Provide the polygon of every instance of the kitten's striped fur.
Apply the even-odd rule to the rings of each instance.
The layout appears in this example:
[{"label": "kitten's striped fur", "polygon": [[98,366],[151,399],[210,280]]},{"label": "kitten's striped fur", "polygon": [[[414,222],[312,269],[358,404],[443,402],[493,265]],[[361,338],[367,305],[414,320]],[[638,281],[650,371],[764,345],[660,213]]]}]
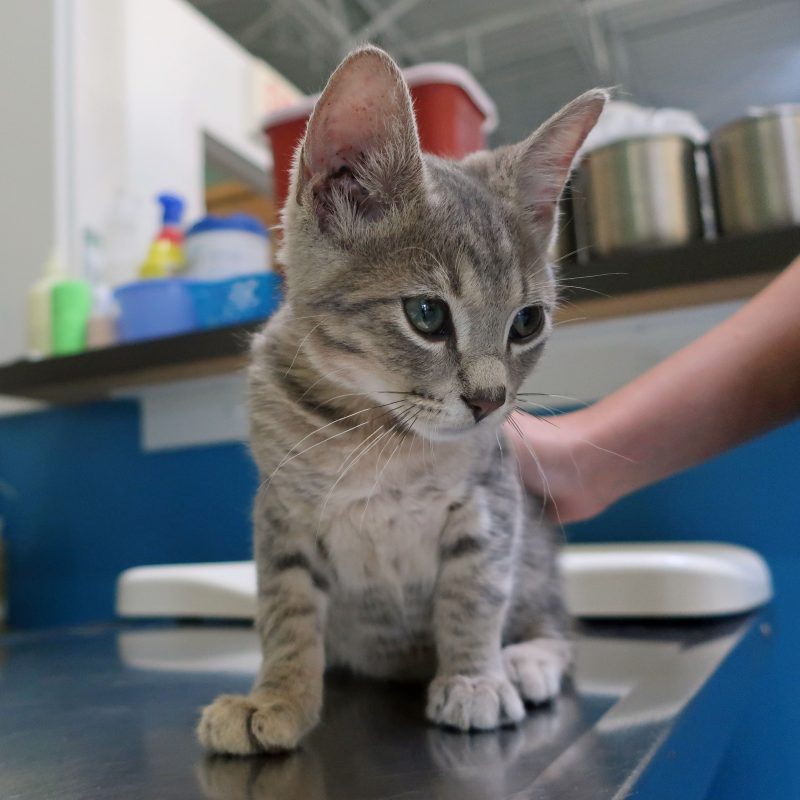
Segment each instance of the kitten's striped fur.
[{"label": "kitten's striped fur", "polygon": [[[340,665],[376,677],[430,677],[428,718],[461,729],[490,729],[524,716],[524,701],[539,703],[556,695],[569,660],[553,533],[540,523],[541,509],[521,488],[517,463],[500,427],[546,339],[555,300],[555,279],[546,255],[555,222],[555,207],[575,153],[601,110],[606,94],[596,91],[580,97],[524,143],[454,163],[421,154],[407,88],[395,64],[379,49],[365,48],[350,55],[332,77],[315,110],[294,167],[291,195],[284,213],[287,300],[253,342],[250,376],[252,449],[263,479],[253,511],[259,584],[257,622],[265,659],[249,697],[221,696],[203,712],[198,736],[210,751],[239,754],[293,748],[320,717],[325,665]],[[404,317],[402,299],[419,295],[445,299],[452,313],[453,334],[442,341],[423,338]],[[524,344],[509,343],[509,325],[520,307],[543,305],[548,321],[541,335]],[[501,408],[476,424],[464,397],[506,398]]]}]

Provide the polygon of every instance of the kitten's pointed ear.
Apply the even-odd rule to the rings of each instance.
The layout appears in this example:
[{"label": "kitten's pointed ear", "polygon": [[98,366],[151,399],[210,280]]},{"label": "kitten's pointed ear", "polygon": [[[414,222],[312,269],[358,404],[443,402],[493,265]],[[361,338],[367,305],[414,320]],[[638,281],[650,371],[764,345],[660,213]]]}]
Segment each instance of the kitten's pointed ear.
[{"label": "kitten's pointed ear", "polygon": [[309,121],[299,160],[296,199],[301,205],[309,188],[315,212],[324,228],[341,203],[351,208],[360,216],[370,220],[381,217],[390,205],[399,203],[413,187],[421,184],[422,162],[415,119],[409,89],[397,65],[384,51],[374,47],[364,47],[350,54],[335,71],[318,101]]},{"label": "kitten's pointed ear", "polygon": [[603,89],[595,89],[587,92],[572,101],[543,124],[526,140],[519,145],[515,175],[517,200],[540,235],[547,241],[552,237],[557,216],[557,205],[573,165],[577,152],[596,123],[609,97],[609,93]]}]

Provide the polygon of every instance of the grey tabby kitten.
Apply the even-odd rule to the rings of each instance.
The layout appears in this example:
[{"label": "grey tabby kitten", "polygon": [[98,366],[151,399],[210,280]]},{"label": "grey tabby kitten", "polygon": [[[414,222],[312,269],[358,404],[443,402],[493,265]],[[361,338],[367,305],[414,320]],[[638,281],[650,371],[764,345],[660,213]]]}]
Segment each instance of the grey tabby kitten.
[{"label": "grey tabby kitten", "polygon": [[513,451],[499,428],[514,407],[515,393],[539,357],[552,325],[557,283],[546,255],[554,232],[557,202],[577,151],[602,110],[607,93],[595,89],[576,99],[520,144],[450,162],[421,153],[409,92],[397,65],[383,51],[369,46],[352,53],[333,74],[313,113],[293,168],[292,185],[284,213],[287,301],[253,342],[250,382],[252,448],[262,479],[254,510],[258,594],[256,625],[262,641],[263,665],[249,696],[222,696],[204,710],[197,732],[210,751],[233,754],[292,749],[320,719],[325,665],[343,666],[374,678],[431,676],[426,716],[433,722],[463,730],[493,728],[523,719],[526,702],[541,703],[555,697],[570,661],[553,534],[540,524],[540,506],[523,492]]}]

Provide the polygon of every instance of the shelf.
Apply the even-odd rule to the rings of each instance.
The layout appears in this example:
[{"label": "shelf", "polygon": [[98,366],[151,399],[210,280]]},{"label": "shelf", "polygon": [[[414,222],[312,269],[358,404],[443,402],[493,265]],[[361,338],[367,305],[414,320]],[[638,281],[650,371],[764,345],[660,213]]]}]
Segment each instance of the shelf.
[{"label": "shelf", "polygon": [[[594,320],[746,298],[756,293],[800,253],[800,227],[746,236],[730,237],[713,242],[700,242],[682,247],[623,254],[611,258],[562,266],[563,283],[585,289],[568,288],[559,320]],[[0,367],[0,395],[62,403],[76,402],[104,397],[124,388],[237,371],[245,365],[249,339],[262,323],[254,322],[243,325],[198,332],[86,352],[79,355],[33,361],[24,360]]]},{"label": "shelf", "polygon": [[[698,304],[692,300],[695,291],[704,303],[749,296],[800,254],[800,226],[755,234],[728,236],[711,242],[701,241],[682,246],[620,253],[608,258],[594,259],[587,263],[567,263],[561,269],[563,281],[569,288],[565,293],[567,299],[597,310],[609,307],[623,314],[639,313],[638,297],[652,297],[654,292],[660,292],[668,308],[672,297],[688,304]],[[643,310],[652,310],[652,300],[643,302]],[[608,295],[614,300],[614,305],[607,306]],[[720,289],[720,297],[712,296],[715,289]],[[596,306],[589,306],[595,298],[599,298]]]},{"label": "shelf", "polygon": [[777,275],[778,271],[738,277],[679,285],[629,293],[613,296],[593,297],[589,299],[573,299],[566,301],[558,313],[558,322],[574,322],[616,318],[709,304],[748,299],[762,289]]},{"label": "shelf", "polygon": [[244,365],[250,336],[264,323],[253,322],[247,324],[190,333],[171,337],[115,346],[74,355],[33,361],[23,360],[0,367],[0,394],[54,402],[75,402],[107,396],[118,389],[235,371]]}]

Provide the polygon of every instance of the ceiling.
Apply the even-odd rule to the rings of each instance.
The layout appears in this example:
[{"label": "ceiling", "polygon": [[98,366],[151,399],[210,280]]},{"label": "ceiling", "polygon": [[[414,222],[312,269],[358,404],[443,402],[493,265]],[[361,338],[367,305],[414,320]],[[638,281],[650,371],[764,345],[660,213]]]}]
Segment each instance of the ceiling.
[{"label": "ceiling", "polygon": [[499,106],[500,125],[494,136],[494,144],[517,140],[573,96],[595,85],[617,86],[617,96],[649,106],[689,108],[710,128],[741,115],[748,106],[800,101],[800,3],[796,0],[219,0],[190,0],[198,9],[248,49],[265,60],[307,93],[319,91],[343,54],[356,44],[369,40],[388,49],[403,66],[426,61],[452,61],[468,67]]}]

